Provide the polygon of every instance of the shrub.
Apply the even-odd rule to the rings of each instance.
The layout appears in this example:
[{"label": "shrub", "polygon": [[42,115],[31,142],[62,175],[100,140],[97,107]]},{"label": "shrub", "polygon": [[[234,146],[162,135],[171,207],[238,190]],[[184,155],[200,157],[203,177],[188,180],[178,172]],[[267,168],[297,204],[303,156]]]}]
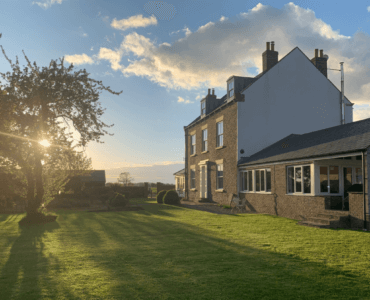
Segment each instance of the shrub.
[{"label": "shrub", "polygon": [[176,205],[180,204],[180,199],[176,191],[174,190],[168,190],[163,199],[163,202],[166,204],[171,204]]},{"label": "shrub", "polygon": [[111,199],[109,204],[114,207],[124,207],[128,206],[129,202],[129,199],[126,199],[125,195],[119,194],[121,193],[116,193],[115,197],[112,199]]},{"label": "shrub", "polygon": [[165,195],[167,191],[163,190],[165,191],[160,191],[157,195],[157,203],[158,203],[162,204],[163,202],[163,198]]}]

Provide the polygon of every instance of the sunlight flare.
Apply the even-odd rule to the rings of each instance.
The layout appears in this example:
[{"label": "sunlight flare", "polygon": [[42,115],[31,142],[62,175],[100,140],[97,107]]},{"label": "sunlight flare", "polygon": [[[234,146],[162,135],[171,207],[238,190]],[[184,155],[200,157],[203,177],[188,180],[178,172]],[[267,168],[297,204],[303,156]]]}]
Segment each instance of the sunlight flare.
[{"label": "sunlight flare", "polygon": [[44,139],[45,140],[43,140],[38,143],[45,147],[49,147],[51,145],[48,141]]}]

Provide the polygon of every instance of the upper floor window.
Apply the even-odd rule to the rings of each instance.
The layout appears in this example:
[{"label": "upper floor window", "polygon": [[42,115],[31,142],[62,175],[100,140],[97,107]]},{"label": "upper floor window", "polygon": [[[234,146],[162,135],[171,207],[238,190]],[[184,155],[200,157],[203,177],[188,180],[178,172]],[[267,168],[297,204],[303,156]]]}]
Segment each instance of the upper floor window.
[{"label": "upper floor window", "polygon": [[204,129],[202,132],[202,152],[206,151],[208,150],[207,139],[208,141],[207,133],[207,129]]},{"label": "upper floor window", "polygon": [[287,170],[287,181],[288,179],[287,188],[287,192],[290,193],[297,193],[310,194],[311,192],[311,168],[310,164],[305,166],[296,166],[288,167]]},{"label": "upper floor window", "polygon": [[191,155],[195,154],[196,148],[196,136],[195,134],[191,136]]},{"label": "upper floor window", "polygon": [[217,133],[216,142],[216,147],[220,147],[223,146],[223,121],[216,123],[216,129]]},{"label": "upper floor window", "polygon": [[228,83],[228,90],[229,98],[233,96],[234,94],[234,81],[232,81]]},{"label": "upper floor window", "polygon": [[219,164],[215,167],[217,167],[217,177],[216,188],[219,189],[223,189],[223,164]]},{"label": "upper floor window", "polygon": [[190,183],[190,187],[191,189],[195,189],[195,169],[191,169],[190,172],[191,178]]},{"label": "upper floor window", "polygon": [[201,115],[205,115],[206,113],[206,103],[204,99],[201,103]]}]

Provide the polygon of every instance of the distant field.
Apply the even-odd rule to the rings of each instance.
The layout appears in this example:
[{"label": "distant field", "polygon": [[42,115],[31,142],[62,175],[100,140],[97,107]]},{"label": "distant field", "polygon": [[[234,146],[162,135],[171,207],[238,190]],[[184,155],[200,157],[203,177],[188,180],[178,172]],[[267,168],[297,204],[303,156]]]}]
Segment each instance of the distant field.
[{"label": "distant field", "polygon": [[[154,205],[143,205],[143,211],[91,213],[59,210],[57,222],[26,228],[18,227],[18,221],[25,215],[0,215],[0,299],[184,299],[370,299],[370,236],[369,232],[309,228],[296,225],[296,221],[273,216],[249,214],[235,215],[220,215],[174,206]],[[148,199],[131,199],[132,204],[156,202]]]}]

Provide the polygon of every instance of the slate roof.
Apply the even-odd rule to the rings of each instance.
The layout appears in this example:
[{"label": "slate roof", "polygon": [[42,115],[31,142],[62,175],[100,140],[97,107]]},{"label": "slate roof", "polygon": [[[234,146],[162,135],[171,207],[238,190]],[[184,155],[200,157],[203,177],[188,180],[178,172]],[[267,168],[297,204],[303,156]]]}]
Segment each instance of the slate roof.
[{"label": "slate roof", "polygon": [[179,175],[185,175],[185,168],[181,170],[174,173],[173,175],[181,176]]},{"label": "slate roof", "polygon": [[265,164],[299,159],[312,158],[328,155],[349,153],[360,150],[364,150],[370,146],[370,118],[364,120],[336,126],[316,131],[300,135],[298,134],[292,134],[269,146],[249,157],[242,157],[238,162],[238,166],[244,165],[246,166],[260,164]]},{"label": "slate roof", "polygon": [[[217,109],[221,106],[226,103],[226,101],[227,95],[225,94],[221,99],[220,97],[220,101],[216,107],[208,114],[206,115],[208,115]],[[185,127],[185,128],[190,126],[197,122],[197,121],[201,119],[201,116],[199,116],[189,124],[186,126]]]}]

